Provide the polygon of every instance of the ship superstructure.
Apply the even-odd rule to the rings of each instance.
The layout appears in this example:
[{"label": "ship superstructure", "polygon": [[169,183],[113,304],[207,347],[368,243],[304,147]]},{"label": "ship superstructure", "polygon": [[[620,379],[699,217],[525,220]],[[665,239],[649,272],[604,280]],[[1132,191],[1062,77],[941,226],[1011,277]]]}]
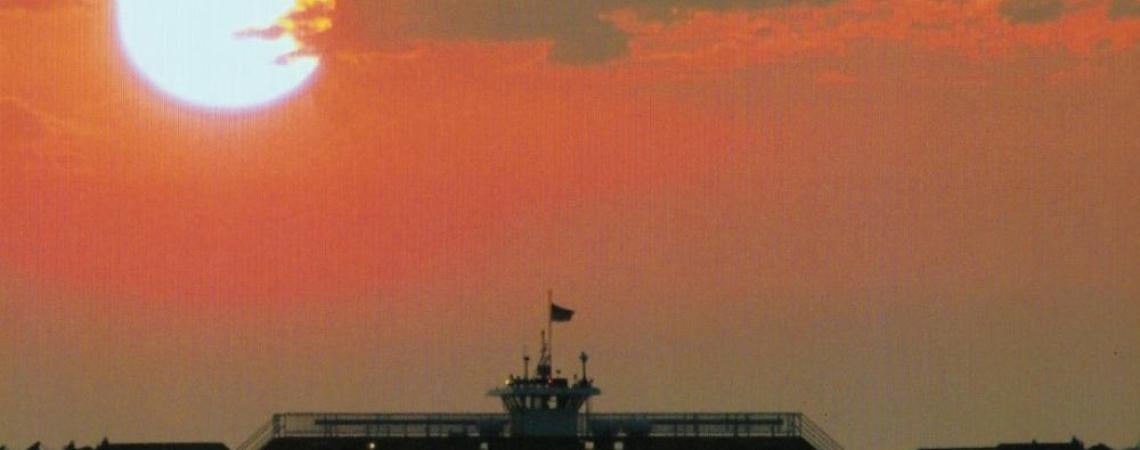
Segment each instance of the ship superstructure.
[{"label": "ship superstructure", "polygon": [[559,375],[554,369],[552,359],[553,321],[568,321],[574,312],[550,302],[550,318],[547,329],[542,335],[541,351],[533,377],[529,372],[530,356],[523,354],[524,371],[522,376],[510,376],[503,385],[489,391],[488,395],[500,398],[510,420],[512,434],[521,437],[576,437],[579,432],[580,413],[591,397],[598,395],[602,392],[593,385],[593,380],[586,376],[588,356],[584,351],[579,356],[582,366],[581,376],[572,381]]},{"label": "ship superstructure", "polygon": [[530,373],[530,357],[523,354],[523,375],[509,375],[502,385],[489,390],[487,394],[500,399],[505,413],[439,413],[421,414],[399,413],[292,413],[276,414],[235,450],[610,450],[842,450],[841,446],[801,413],[786,412],[672,413],[594,413],[589,410],[589,399],[602,393],[587,374],[588,354],[580,352],[581,373],[566,379],[554,368],[552,354],[553,323],[569,321],[575,312],[551,302],[547,329],[542,335],[542,345],[534,373]]}]

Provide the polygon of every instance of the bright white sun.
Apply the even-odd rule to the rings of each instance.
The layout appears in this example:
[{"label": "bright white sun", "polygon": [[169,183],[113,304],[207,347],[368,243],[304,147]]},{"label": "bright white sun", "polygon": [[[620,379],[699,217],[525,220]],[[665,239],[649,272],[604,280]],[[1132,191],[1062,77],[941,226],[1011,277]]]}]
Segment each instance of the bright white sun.
[{"label": "bright white sun", "polygon": [[318,58],[311,56],[292,57],[302,46],[288,33],[256,33],[257,30],[269,30],[292,11],[296,4],[295,0],[118,0],[116,10],[119,35],[124,52],[135,67],[152,85],[169,95],[194,105],[211,108],[238,109],[264,105],[287,96],[305,83],[319,66]]}]

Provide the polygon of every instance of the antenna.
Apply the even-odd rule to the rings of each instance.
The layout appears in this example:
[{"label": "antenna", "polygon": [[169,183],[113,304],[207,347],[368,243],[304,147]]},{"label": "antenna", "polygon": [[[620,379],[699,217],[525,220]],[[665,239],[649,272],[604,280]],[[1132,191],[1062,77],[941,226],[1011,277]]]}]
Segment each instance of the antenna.
[{"label": "antenna", "polygon": [[582,380],[584,384],[588,382],[586,367],[589,356],[584,352],[584,351],[580,353],[579,358],[582,364]]},{"label": "antenna", "polygon": [[[592,384],[587,376],[586,365],[589,358],[587,354],[584,351],[580,353],[579,358],[582,364],[582,375],[581,386],[589,388]],[[588,424],[589,422],[591,411],[591,398],[586,396],[585,409],[585,415]]]},{"label": "antenna", "polygon": [[540,364],[548,362],[549,358],[549,352],[547,342],[547,338],[546,331],[540,331],[540,336],[542,344],[540,354]]},{"label": "antenna", "polygon": [[552,373],[547,339],[545,330],[541,331],[542,339],[542,347],[536,369],[536,377],[547,382],[551,377]]},{"label": "antenna", "polygon": [[526,346],[524,345],[523,353],[524,371],[523,379],[525,380],[529,378],[529,363],[531,358],[527,352]]}]

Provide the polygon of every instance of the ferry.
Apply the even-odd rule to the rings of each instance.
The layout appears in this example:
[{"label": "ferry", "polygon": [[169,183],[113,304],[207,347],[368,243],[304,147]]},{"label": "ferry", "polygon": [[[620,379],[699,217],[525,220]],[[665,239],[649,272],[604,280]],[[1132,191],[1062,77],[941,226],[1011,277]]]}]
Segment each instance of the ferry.
[{"label": "ferry", "polygon": [[541,349],[534,372],[530,373],[530,356],[523,354],[523,375],[510,375],[504,383],[489,390],[486,395],[500,399],[503,412],[473,413],[349,413],[300,412],[275,414],[236,450],[842,450],[841,446],[806,416],[798,412],[651,413],[645,412],[596,413],[589,410],[590,399],[602,393],[587,372],[588,354],[580,353],[581,372],[572,380],[558,376],[552,364],[553,323],[570,321],[575,311],[556,304],[550,299],[547,329],[542,335]]}]

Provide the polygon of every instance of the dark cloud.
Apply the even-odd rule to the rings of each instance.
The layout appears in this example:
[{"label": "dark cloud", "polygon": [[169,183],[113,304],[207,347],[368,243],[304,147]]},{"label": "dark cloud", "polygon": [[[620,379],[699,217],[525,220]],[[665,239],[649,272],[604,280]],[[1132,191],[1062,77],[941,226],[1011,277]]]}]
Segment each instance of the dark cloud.
[{"label": "dark cloud", "polygon": [[1140,17],[1140,0],[1113,0],[1109,8],[1109,16],[1114,19],[1118,19],[1132,17]]},{"label": "dark cloud", "polygon": [[[631,9],[648,18],[663,19],[686,15],[696,11],[753,10],[801,5],[810,6],[825,6],[842,0],[584,0],[562,1],[538,0],[424,0],[401,2],[377,2],[370,0],[343,0],[338,3],[336,33],[346,33],[375,45],[390,44],[395,36],[452,40],[515,41],[547,40],[553,44],[550,57],[554,61],[573,64],[600,63],[620,57],[627,52],[629,35],[602,18],[605,13],[620,9]],[[332,38],[333,46],[346,44],[343,34],[338,38]]]},{"label": "dark cloud", "polygon": [[1043,23],[1053,21],[1061,17],[1065,12],[1065,4],[1064,0],[1003,0],[999,5],[999,12],[1012,23],[1017,24],[1032,24]]},{"label": "dark cloud", "polygon": [[612,1],[583,0],[567,1],[531,0],[516,1],[498,0],[426,0],[417,4],[414,16],[423,20],[413,25],[415,33],[434,38],[465,40],[505,41],[550,40],[553,44],[551,58],[560,62],[575,63],[588,63],[606,61],[620,56],[626,52],[628,36],[598,16],[608,8],[613,8]]}]

